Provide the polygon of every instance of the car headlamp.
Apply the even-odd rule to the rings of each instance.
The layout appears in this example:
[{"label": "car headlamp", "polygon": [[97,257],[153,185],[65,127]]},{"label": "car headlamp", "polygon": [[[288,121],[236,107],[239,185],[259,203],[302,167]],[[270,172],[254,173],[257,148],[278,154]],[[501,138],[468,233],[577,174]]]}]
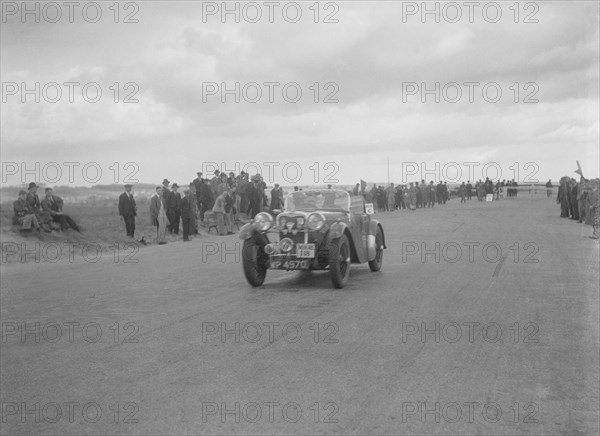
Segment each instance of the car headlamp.
[{"label": "car headlamp", "polygon": [[317,231],[324,227],[325,221],[325,217],[320,213],[313,213],[308,216],[307,221],[307,226],[310,230],[314,230]]},{"label": "car headlamp", "polygon": [[279,241],[279,246],[282,252],[287,253],[291,252],[293,248],[293,244],[294,245],[292,240],[288,238],[284,238]]},{"label": "car headlamp", "polygon": [[273,219],[270,214],[269,214],[265,212],[261,212],[256,215],[254,219],[254,221],[259,231],[264,232],[268,230],[272,227],[273,223]]}]

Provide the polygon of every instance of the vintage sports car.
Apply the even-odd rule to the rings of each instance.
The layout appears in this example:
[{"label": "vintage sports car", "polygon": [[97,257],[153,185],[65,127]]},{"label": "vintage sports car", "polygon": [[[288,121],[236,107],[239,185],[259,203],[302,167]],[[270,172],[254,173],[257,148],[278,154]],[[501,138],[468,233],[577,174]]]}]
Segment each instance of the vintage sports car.
[{"label": "vintage sports car", "polygon": [[329,269],[333,285],[337,288],[343,288],[347,282],[351,263],[369,263],[370,271],[380,271],[383,260],[383,251],[386,247],[383,226],[366,212],[363,196],[351,196],[344,190],[317,189],[313,190],[292,192],[286,197],[283,211],[265,212],[258,213],[251,222],[243,226],[239,235],[244,240],[242,254],[243,267],[246,278],[252,286],[261,286],[265,280],[267,269],[294,270],[320,270]]}]

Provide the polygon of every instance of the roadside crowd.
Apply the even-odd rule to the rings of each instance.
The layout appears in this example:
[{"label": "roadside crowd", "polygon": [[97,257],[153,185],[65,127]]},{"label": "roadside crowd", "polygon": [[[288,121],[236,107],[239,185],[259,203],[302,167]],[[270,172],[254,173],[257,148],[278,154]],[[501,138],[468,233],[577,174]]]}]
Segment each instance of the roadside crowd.
[{"label": "roadside crowd", "polygon": [[[198,234],[198,225],[206,227],[209,233],[213,227],[218,235],[232,234],[241,221],[264,210],[283,209],[284,191],[277,183],[270,191],[270,199],[267,194],[267,186],[260,174],[252,176],[243,171],[237,175],[232,172],[226,174],[216,170],[211,178],[204,178],[202,172],[183,189],[183,196],[179,191],[179,185],[164,178],[162,186],[157,186],[150,200],[149,210],[152,225],[156,227],[158,244],[166,244],[166,234],[179,235],[180,224],[184,241],[189,241],[191,235]],[[369,189],[362,179],[349,193],[353,195],[362,195],[367,203],[372,203],[375,211],[381,212],[405,209],[429,208],[446,203],[450,198],[451,190],[446,182],[412,182],[407,185],[396,185],[392,183],[386,188],[375,184]],[[80,228],[72,218],[63,212],[63,200],[53,193],[52,188],[46,188],[43,199],[36,194],[39,186],[30,182],[27,191],[21,190],[14,204],[13,224],[18,225],[21,231],[64,231],[71,228],[79,232]],[[593,225],[593,238],[600,238],[600,210],[599,197],[600,179],[589,180],[582,177],[579,183],[573,178],[565,176],[560,179],[557,200],[561,207],[561,216]],[[507,197],[516,197],[518,184],[514,180],[494,182],[487,178],[474,184],[464,182],[452,191],[460,200],[461,205],[476,196],[478,201],[484,201],[489,195],[499,199],[505,191]],[[137,208],[131,184],[125,184],[125,191],[119,196],[118,209],[120,218],[124,223],[127,236],[134,238]],[[550,180],[546,183],[547,197],[551,196],[553,186]]]},{"label": "roadside crowd", "polygon": [[[593,226],[593,233],[591,238],[596,239],[600,239],[600,179],[586,179],[581,175],[579,183],[573,178],[565,176],[560,179],[558,192],[556,201],[560,206],[560,217],[575,220],[580,223],[584,222]],[[550,197],[550,190],[548,195]]]},{"label": "roadside crowd", "polygon": [[[374,209],[378,211],[391,211],[403,209],[415,210],[419,208],[431,208],[438,204],[445,204],[449,201],[451,192],[447,182],[440,181],[436,186],[432,180],[427,184],[424,179],[419,182],[411,182],[407,185],[400,185],[394,186],[393,182],[386,188],[374,185],[370,190],[366,189],[366,182],[357,183],[352,191],[352,195],[363,195],[367,203],[373,203]],[[480,180],[473,185],[470,181],[464,182],[456,189],[456,195],[461,198],[461,203],[464,203],[475,195],[479,201],[484,201],[487,195],[494,195],[498,200],[506,187],[507,197],[517,197],[517,184],[514,180],[510,181],[503,180],[495,183],[488,178],[484,181]]]}]

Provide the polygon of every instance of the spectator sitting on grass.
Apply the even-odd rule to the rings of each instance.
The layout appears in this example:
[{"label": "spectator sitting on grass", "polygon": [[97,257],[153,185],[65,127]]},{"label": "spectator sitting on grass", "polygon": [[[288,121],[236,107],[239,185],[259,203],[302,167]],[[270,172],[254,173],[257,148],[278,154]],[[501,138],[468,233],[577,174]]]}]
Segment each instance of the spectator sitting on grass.
[{"label": "spectator sitting on grass", "polygon": [[[29,207],[26,200],[27,192],[23,190],[20,190],[18,199],[13,203],[14,215],[12,221],[14,225],[21,225],[20,231],[28,231],[32,229],[32,226],[35,230],[40,231],[40,226],[36,217],[32,210]],[[46,227],[45,231],[50,232],[50,230]]]},{"label": "spectator sitting on grass", "polygon": [[52,224],[52,216],[47,212],[42,210],[40,200],[37,194],[37,190],[39,186],[34,183],[36,182],[30,182],[28,186],[28,192],[26,198],[27,205],[30,211],[35,214],[37,220],[43,230],[47,232],[52,232],[51,222]]},{"label": "spectator sitting on grass", "polygon": [[80,229],[73,219],[62,211],[63,201],[60,197],[53,195],[53,190],[50,188],[45,188],[45,198],[41,202],[41,206],[44,211],[50,214],[53,221],[59,223],[61,231],[65,231],[71,228],[80,233]]}]

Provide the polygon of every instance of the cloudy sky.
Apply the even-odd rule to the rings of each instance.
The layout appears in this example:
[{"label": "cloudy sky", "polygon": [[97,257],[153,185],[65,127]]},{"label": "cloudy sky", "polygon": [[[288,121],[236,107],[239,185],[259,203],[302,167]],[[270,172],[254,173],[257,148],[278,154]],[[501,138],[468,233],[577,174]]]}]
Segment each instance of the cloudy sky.
[{"label": "cloudy sky", "polygon": [[164,179],[189,184],[198,170],[211,171],[215,163],[224,170],[256,172],[256,163],[269,183],[299,184],[388,180],[388,158],[391,182],[420,179],[459,181],[490,176],[527,182],[572,175],[578,159],[586,176],[599,176],[599,7],[597,2],[482,2],[471,10],[463,3],[426,3],[432,13],[423,15],[422,2],[367,1],[246,3],[229,2],[227,8],[236,13],[222,14],[222,2],[139,1],[113,6],[113,2],[81,3],[72,11],[62,4],[27,3],[32,13],[23,15],[22,2],[2,2],[1,57],[2,92],[1,131],[2,183],[10,186],[34,180],[42,183],[83,185],[129,181],[158,183]]}]

